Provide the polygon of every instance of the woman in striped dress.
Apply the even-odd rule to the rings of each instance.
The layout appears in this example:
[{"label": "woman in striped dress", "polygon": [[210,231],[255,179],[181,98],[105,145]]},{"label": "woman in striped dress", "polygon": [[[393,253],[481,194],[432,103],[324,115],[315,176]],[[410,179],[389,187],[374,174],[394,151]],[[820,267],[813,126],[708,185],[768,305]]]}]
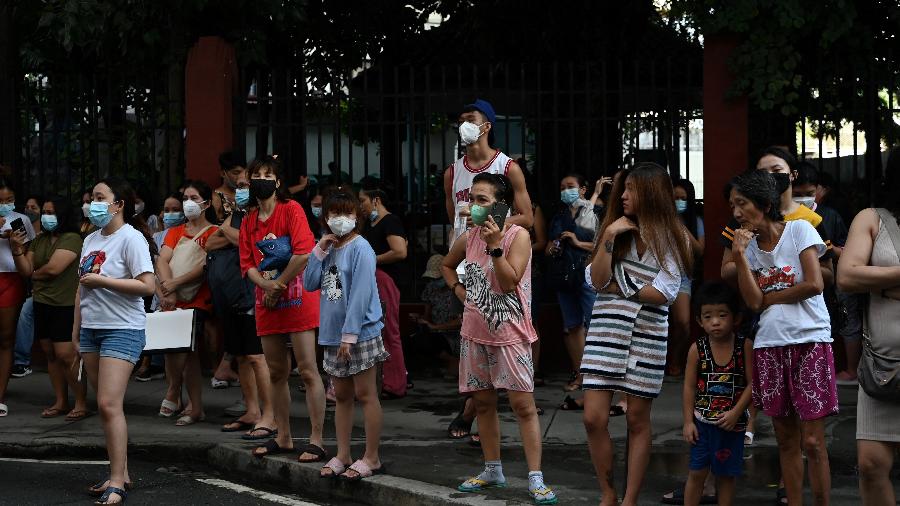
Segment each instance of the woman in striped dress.
[{"label": "woman in striped dress", "polygon": [[676,212],[671,180],[664,168],[652,163],[643,163],[625,171],[615,182],[608,209],[586,271],[586,279],[598,292],[587,337],[581,367],[585,397],[584,423],[587,431],[590,452],[602,491],[602,505],[619,504],[612,480],[613,448],[608,429],[609,410],[614,391],[627,395],[629,440],[628,476],[623,505],[636,505],[650,453],[650,415],[652,400],[659,394],[663,381],[667,348],[668,326],[668,308],[677,297],[683,273],[691,271],[692,257],[689,243]]}]

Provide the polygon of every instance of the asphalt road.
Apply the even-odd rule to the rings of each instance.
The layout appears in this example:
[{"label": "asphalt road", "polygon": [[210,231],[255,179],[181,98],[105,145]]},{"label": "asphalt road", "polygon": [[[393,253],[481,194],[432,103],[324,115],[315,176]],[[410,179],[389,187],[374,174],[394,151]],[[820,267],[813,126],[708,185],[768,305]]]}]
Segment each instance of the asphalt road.
[{"label": "asphalt road", "polygon": [[[127,505],[218,505],[227,504],[231,506],[254,505],[274,505],[301,506],[322,505],[327,503],[305,499],[288,491],[279,491],[252,485],[238,483],[229,478],[195,466],[173,465],[162,466],[158,463],[131,459],[129,465],[136,486],[129,495]],[[36,460],[9,458],[0,458],[0,505],[46,505],[91,504],[95,499],[85,493],[86,488],[106,476],[107,468],[103,460]]]}]

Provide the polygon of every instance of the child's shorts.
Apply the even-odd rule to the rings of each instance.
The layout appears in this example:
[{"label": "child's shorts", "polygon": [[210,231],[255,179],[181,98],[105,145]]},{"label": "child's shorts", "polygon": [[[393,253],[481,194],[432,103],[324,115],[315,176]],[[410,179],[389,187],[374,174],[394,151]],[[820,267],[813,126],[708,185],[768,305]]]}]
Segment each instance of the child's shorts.
[{"label": "child's shorts", "polygon": [[689,469],[695,471],[703,470],[710,467],[713,476],[736,477],[741,476],[743,463],[744,439],[744,431],[726,431],[713,424],[700,421],[695,417],[695,423],[698,433],[698,441],[691,448]]},{"label": "child's shorts", "polygon": [[461,393],[484,390],[497,389],[504,389],[509,391],[534,392],[534,372],[531,351],[531,345],[527,343],[519,343],[501,346],[493,346],[476,343],[462,336],[460,344],[459,379],[459,389]]}]

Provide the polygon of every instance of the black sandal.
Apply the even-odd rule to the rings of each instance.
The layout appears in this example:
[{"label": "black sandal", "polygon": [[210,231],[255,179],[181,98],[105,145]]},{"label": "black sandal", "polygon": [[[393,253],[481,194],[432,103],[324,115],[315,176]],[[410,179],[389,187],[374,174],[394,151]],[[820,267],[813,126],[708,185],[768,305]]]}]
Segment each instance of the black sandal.
[{"label": "black sandal", "polygon": [[[95,497],[99,497],[103,495],[106,489],[102,487],[110,480],[108,479],[104,479],[93,485],[88,488],[87,491],[88,494]],[[134,485],[130,482],[126,482],[124,485],[124,489],[129,492]]]},{"label": "black sandal", "polygon": [[[323,448],[319,446],[310,443],[305,447],[303,448],[301,453],[298,457],[298,462],[303,463],[310,463],[321,462],[325,460],[328,456],[327,451]],[[303,453],[315,455],[315,458],[311,459],[302,459]]]},{"label": "black sandal", "polygon": [[[253,428],[248,433],[241,436],[242,439],[251,441],[254,440],[258,440],[270,438],[277,436],[278,430],[262,426],[258,426]],[[259,435],[252,434],[258,431],[262,431],[265,434]]]},{"label": "black sandal", "polygon": [[[274,439],[270,439],[264,444],[254,449],[252,453],[254,457],[261,458],[269,456],[293,452],[295,448],[282,448]],[[266,449],[266,453],[260,453],[255,450]]]},{"label": "black sandal", "polygon": [[562,404],[560,404],[559,409],[569,411],[583,411],[584,408],[583,405],[579,405],[575,399],[567,395],[564,400]]},{"label": "black sandal", "polygon": [[463,401],[463,406],[458,415],[453,419],[448,427],[448,437],[451,439],[463,439],[470,435],[472,426],[474,422],[474,418],[468,422],[464,418],[465,407],[468,400],[468,398]]}]

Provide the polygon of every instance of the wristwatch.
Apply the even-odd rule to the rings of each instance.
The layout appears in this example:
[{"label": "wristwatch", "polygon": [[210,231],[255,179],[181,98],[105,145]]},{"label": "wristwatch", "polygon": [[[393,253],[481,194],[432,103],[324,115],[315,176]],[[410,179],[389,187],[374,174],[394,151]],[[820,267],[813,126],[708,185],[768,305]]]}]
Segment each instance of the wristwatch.
[{"label": "wristwatch", "polygon": [[502,248],[497,248],[491,249],[487,247],[486,246],[485,253],[491,256],[492,257],[497,258],[502,257],[503,253],[503,252]]}]

